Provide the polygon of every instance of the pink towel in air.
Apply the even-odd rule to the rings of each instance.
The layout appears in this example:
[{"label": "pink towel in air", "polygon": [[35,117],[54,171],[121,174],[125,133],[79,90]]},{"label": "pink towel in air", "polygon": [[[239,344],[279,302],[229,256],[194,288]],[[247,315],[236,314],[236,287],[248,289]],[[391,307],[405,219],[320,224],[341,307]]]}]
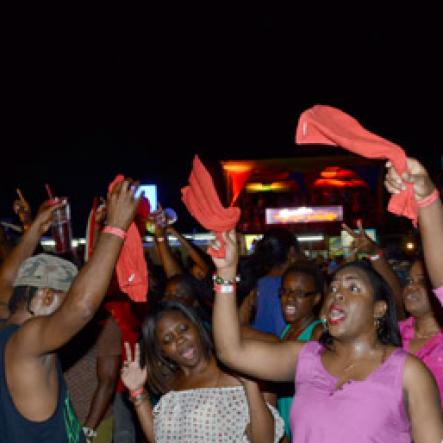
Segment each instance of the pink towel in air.
[{"label": "pink towel in air", "polygon": [[190,213],[202,226],[209,230],[214,231],[221,246],[219,250],[209,247],[207,253],[214,257],[221,258],[225,257],[225,252],[224,241],[221,233],[233,229],[238,222],[241,213],[238,207],[223,208],[213,182],[212,178],[197,155],[193,161],[193,167],[189,179],[189,185],[182,189],[182,200]]},{"label": "pink towel in air", "polygon": [[[406,155],[401,147],[367,130],[359,124],[357,120],[340,110],[329,106],[317,105],[301,113],[296,132],[296,144],[322,144],[338,146],[367,158],[386,159],[390,161],[398,173],[402,174],[407,170]],[[391,196],[387,209],[392,213],[410,218],[415,226],[417,222],[417,215],[418,211],[411,183],[407,185],[407,190]]]}]

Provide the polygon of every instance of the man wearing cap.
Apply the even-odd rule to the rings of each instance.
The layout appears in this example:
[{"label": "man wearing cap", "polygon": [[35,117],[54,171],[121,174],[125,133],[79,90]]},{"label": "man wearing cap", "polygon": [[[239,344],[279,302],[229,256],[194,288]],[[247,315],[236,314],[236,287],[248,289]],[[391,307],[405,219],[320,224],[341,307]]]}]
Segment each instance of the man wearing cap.
[{"label": "man wearing cap", "polygon": [[[85,441],[81,426],[73,412],[69,397],[55,352],[67,342],[90,321],[97,310],[105,294],[127,230],[134,217],[139,201],[134,197],[135,187],[126,181],[115,187],[108,197],[108,226],[104,229],[91,258],[78,274],[75,265],[65,260],[45,254],[29,258],[22,262],[13,284],[14,288],[9,303],[10,316],[0,334],[0,443],[77,443]],[[38,217],[24,237],[23,242],[27,240],[29,231],[40,231],[40,236],[51,222],[37,225]]]}]

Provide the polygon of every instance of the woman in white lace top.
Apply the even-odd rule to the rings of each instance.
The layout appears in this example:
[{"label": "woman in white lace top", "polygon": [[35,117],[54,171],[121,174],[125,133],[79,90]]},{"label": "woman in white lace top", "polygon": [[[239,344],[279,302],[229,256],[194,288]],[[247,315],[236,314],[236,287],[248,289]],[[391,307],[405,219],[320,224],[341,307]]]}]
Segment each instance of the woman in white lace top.
[{"label": "woman in white lace top", "polygon": [[[211,337],[200,320],[191,309],[176,302],[168,302],[161,305],[159,310],[145,321],[143,328],[144,360],[146,364],[144,368],[140,367],[140,352],[137,345],[133,359],[129,345],[126,346],[126,359],[122,371],[122,379],[128,389],[145,435],[150,443],[177,442],[190,443],[205,442],[241,442],[264,443],[279,442],[283,434],[283,423],[276,410],[264,400],[256,382],[229,373],[220,367],[214,355]],[[154,409],[143,387],[146,383],[156,392],[164,394]],[[165,368],[168,368],[169,376],[165,376]]]}]

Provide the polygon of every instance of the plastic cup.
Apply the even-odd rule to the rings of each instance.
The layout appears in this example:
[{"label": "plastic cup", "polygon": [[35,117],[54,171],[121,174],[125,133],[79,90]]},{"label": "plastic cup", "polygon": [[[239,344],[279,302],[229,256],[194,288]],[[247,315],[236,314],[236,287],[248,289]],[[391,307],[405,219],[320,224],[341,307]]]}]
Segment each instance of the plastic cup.
[{"label": "plastic cup", "polygon": [[52,235],[55,242],[55,253],[60,254],[67,252],[71,250],[72,239],[72,235],[70,215],[70,208],[67,197],[63,197],[58,200],[63,200],[67,203],[62,207],[53,212],[53,219],[51,227]]}]

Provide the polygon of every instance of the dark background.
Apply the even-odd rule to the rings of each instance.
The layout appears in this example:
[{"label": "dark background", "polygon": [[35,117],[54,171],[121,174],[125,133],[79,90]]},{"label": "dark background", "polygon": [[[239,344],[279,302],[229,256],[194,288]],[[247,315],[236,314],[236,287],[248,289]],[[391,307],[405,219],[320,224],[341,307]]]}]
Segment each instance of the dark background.
[{"label": "dark background", "polygon": [[87,213],[94,195],[105,193],[106,185],[119,172],[159,185],[159,201],[177,209],[185,230],[193,227],[179,200],[179,190],[186,182],[194,152],[207,160],[294,156],[298,153],[293,141],[296,122],[300,112],[316,103],[337,106],[357,118],[367,128],[402,145],[410,155],[417,156],[434,171],[438,170],[441,153],[441,67],[442,29],[437,11],[421,6],[407,7],[403,4],[391,11],[360,2],[352,8],[313,2],[311,7],[296,5],[284,8],[273,5],[230,7],[221,2],[202,5],[165,2],[165,6],[79,6],[35,6],[4,12],[2,27],[2,171],[0,179],[0,216],[10,216],[16,186],[20,187],[34,207],[45,198],[44,182],[50,182],[56,194],[69,196],[72,202],[75,233],[82,236]]}]

